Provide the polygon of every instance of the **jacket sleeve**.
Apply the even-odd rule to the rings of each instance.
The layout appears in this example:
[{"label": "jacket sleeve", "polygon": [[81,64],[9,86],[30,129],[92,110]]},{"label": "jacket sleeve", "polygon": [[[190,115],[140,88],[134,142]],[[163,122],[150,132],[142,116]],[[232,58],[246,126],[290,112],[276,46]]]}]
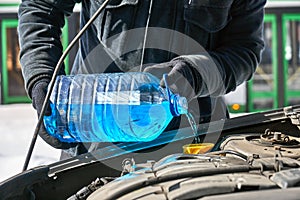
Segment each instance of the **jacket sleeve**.
[{"label": "jacket sleeve", "polygon": [[31,0],[23,0],[19,7],[18,14],[19,20],[18,29],[20,48],[20,60],[26,88],[29,95],[31,95],[31,88],[35,82],[41,78],[50,78],[57,63],[62,53],[61,34],[61,30],[65,22],[65,16],[70,15],[72,12],[76,2],[80,0],[41,0],[37,1]]},{"label": "jacket sleeve", "polygon": [[235,0],[232,5],[230,13],[231,19],[224,29],[217,33],[217,46],[205,53],[182,56],[198,73],[198,77],[195,77],[201,85],[196,92],[198,96],[220,96],[234,90],[237,86],[251,78],[257,67],[261,59],[261,54],[264,47],[264,44],[262,36],[264,11],[264,6],[267,0]]}]

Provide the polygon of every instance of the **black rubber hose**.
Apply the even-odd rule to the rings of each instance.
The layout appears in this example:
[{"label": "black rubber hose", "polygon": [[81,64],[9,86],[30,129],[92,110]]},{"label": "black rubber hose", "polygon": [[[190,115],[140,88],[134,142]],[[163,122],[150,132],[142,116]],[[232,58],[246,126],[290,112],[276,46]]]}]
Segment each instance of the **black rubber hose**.
[{"label": "black rubber hose", "polygon": [[43,121],[43,118],[45,114],[46,109],[48,105],[51,93],[53,89],[55,81],[59,73],[62,64],[70,51],[79,40],[80,38],[87,29],[99,15],[109,2],[111,0],[106,0],[98,9],[90,19],[85,25],[76,35],[72,41],[70,43],[60,58],[55,68],[54,69],[53,75],[49,84],[48,90],[46,95],[38,121],[32,139],[26,158],[25,162],[23,166],[23,171],[27,170],[28,165],[33,151],[40,128]]}]

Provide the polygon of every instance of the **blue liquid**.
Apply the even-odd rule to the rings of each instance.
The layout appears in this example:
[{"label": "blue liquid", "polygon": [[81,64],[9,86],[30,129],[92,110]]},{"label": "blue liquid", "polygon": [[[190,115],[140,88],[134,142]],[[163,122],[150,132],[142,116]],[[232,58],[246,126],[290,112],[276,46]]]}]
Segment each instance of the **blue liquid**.
[{"label": "blue liquid", "polygon": [[170,110],[170,105],[168,101],[164,101],[159,103],[143,103],[139,105],[101,104],[92,105],[88,104],[82,104],[70,105],[64,104],[55,106],[54,104],[50,103],[52,114],[51,116],[45,116],[44,119],[48,133],[62,141],[67,142],[123,142],[150,141],[158,137],[162,133],[173,117],[169,110]]},{"label": "blue liquid", "polygon": [[150,141],[158,137],[163,131],[174,116],[178,116],[187,112],[187,103],[185,98],[171,93],[160,87],[158,79],[149,73],[133,73],[93,74],[80,74],[72,76],[59,76],[55,83],[54,89],[50,98],[50,105],[52,112],[52,116],[44,116],[44,121],[45,127],[48,133],[53,136],[64,142],[125,142]]}]

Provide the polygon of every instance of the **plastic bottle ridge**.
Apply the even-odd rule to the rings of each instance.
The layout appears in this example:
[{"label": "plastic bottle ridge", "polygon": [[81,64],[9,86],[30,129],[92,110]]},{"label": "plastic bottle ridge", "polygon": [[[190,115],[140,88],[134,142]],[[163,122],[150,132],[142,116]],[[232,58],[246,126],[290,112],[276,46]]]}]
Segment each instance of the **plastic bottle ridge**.
[{"label": "plastic bottle ridge", "polygon": [[187,113],[187,102],[185,98],[171,93],[169,89],[160,87],[158,79],[149,73],[133,72],[127,73],[85,74],[69,76],[59,76],[56,81],[53,91],[50,98],[51,116],[44,116],[44,122],[47,132],[61,141],[68,142],[122,142],[151,141],[160,135],[174,116]]}]

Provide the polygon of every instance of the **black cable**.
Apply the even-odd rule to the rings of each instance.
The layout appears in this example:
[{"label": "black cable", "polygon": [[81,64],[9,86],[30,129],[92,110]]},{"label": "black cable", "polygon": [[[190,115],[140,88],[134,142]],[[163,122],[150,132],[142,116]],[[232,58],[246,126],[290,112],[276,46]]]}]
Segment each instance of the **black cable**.
[{"label": "black cable", "polygon": [[90,19],[85,25],[76,35],[72,41],[70,43],[60,58],[55,68],[54,69],[53,75],[49,84],[48,90],[45,99],[43,103],[42,109],[36,126],[32,140],[27,154],[25,162],[23,166],[23,171],[27,170],[28,165],[35,145],[39,130],[40,130],[41,124],[42,124],[44,115],[49,102],[50,96],[54,86],[55,81],[58,75],[63,62],[70,51],[83,34],[98,16],[105,7],[109,2],[111,0],[106,0],[98,9]]}]

